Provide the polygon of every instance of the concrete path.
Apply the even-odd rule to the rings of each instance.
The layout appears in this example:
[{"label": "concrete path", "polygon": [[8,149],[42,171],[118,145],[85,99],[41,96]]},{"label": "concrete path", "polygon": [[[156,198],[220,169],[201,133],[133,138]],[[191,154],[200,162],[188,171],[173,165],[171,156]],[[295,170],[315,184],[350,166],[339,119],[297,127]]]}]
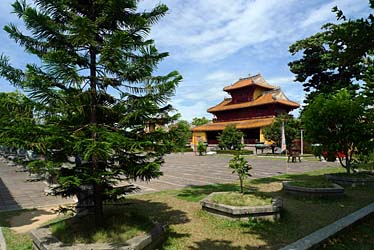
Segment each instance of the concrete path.
[{"label": "concrete path", "polygon": [[8,166],[4,161],[0,161],[0,211],[5,211],[18,210],[28,208],[32,208],[52,206],[56,206],[67,203],[72,202],[72,199],[66,199],[58,197],[50,196],[46,196],[44,193],[44,189],[47,185],[41,181],[37,182],[27,182],[28,173],[24,172],[16,172],[17,168],[13,166]]},{"label": "concrete path", "polygon": [[[228,155],[196,156],[192,153],[186,153],[184,154],[174,154],[166,155],[164,164],[161,169],[164,175],[158,179],[152,180],[148,183],[144,182],[134,182],[145,192],[156,191],[181,188],[193,185],[205,185],[209,184],[235,182],[237,178],[228,167],[228,161],[233,157]],[[32,208],[56,206],[72,202],[72,199],[64,199],[59,197],[47,196],[43,193],[46,186],[43,182],[27,182],[26,180],[28,173],[16,172],[17,167],[12,167],[0,161],[0,211],[15,210],[26,208]],[[253,178],[268,177],[285,173],[299,173],[338,165],[335,163],[311,162],[291,163],[287,164],[286,160],[267,159],[251,156],[248,159],[253,168],[251,172]]]}]

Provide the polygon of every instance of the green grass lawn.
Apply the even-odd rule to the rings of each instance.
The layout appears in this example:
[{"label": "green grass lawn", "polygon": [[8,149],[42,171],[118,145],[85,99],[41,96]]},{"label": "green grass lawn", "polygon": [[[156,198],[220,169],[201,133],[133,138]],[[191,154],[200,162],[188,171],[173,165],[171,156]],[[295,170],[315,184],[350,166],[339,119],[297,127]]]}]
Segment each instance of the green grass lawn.
[{"label": "green grass lawn", "polygon": [[152,229],[153,224],[148,217],[138,214],[131,206],[127,209],[109,208],[105,210],[105,223],[101,228],[97,229],[95,227],[95,220],[92,215],[79,218],[71,218],[54,223],[50,227],[53,234],[55,236],[64,243],[94,243],[98,242],[103,243],[107,242],[116,243],[124,242],[136,236],[144,234]]},{"label": "green grass lawn", "polygon": [[374,173],[370,172],[360,172],[348,174],[344,172],[345,173],[338,173],[333,175],[344,177],[360,178],[365,179],[374,179]]},{"label": "green grass lawn", "polygon": [[27,234],[16,234],[11,230],[9,228],[9,219],[12,217],[17,216],[23,211],[17,211],[13,212],[0,212],[0,226],[2,230],[6,242],[7,248],[7,250],[32,250],[32,244],[30,236]]},{"label": "green grass lawn", "polygon": [[257,206],[270,205],[271,203],[271,198],[267,197],[261,197],[257,195],[249,194],[242,194],[238,192],[228,192],[226,193],[218,193],[212,196],[211,200],[216,203],[217,203],[234,206]]},{"label": "green grass lawn", "polygon": [[[338,198],[307,198],[295,197],[282,192],[282,181],[317,182],[325,180],[324,174],[329,173],[342,172],[342,168],[330,168],[313,172],[296,175],[284,175],[275,177],[252,180],[245,183],[245,190],[253,196],[270,198],[275,197],[282,197],[284,205],[280,220],[275,222],[246,222],[226,219],[212,215],[202,210],[199,201],[204,198],[212,192],[227,191],[239,191],[239,187],[236,183],[201,186],[197,186],[183,189],[138,195],[132,195],[127,198],[127,205],[113,208],[118,218],[122,217],[126,222],[131,216],[131,212],[143,216],[135,219],[134,224],[138,220],[157,222],[168,225],[167,239],[162,248],[166,250],[196,249],[231,249],[235,250],[244,249],[277,249],[321,228],[354,211],[374,201],[374,187],[347,187],[345,196]],[[120,239],[109,231],[115,232],[119,231],[110,229],[110,222],[106,228],[104,237],[102,232],[94,237],[89,235],[88,238],[96,238],[100,241],[104,238],[116,237],[118,242],[126,239]],[[70,226],[72,231],[78,228],[74,221]],[[138,231],[146,231],[144,226],[139,226]],[[64,224],[57,231],[63,228],[69,228]],[[113,226],[117,223],[122,224],[118,221],[113,221]],[[30,248],[12,248],[16,249],[32,249]],[[21,236],[11,234],[16,238]],[[10,240],[8,235],[7,243]],[[73,234],[77,234],[75,230]]]},{"label": "green grass lawn", "polygon": [[326,180],[315,180],[313,181],[290,181],[289,184],[293,186],[301,187],[312,188],[329,188],[334,187],[333,183],[329,182]]}]

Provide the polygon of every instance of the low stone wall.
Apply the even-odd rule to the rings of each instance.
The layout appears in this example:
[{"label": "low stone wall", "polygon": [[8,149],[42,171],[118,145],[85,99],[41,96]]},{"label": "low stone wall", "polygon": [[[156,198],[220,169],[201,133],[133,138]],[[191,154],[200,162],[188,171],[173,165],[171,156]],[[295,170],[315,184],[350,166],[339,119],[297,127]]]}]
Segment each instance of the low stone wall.
[{"label": "low stone wall", "polygon": [[53,236],[50,230],[46,227],[41,228],[37,229],[31,231],[31,235],[33,242],[33,249],[36,250],[93,250],[93,249],[98,250],[150,250],[154,249],[158,246],[164,241],[165,237],[165,230],[163,226],[157,223],[154,228],[147,234],[143,236],[138,236],[133,238],[122,244],[116,243],[106,243],[84,244],[80,244],[68,245],[63,243]]},{"label": "low stone wall", "polygon": [[2,231],[1,226],[0,228],[0,250],[4,250],[8,249],[6,248],[6,244]]},{"label": "low stone wall", "polygon": [[344,188],[337,184],[333,183],[333,187],[323,188],[313,188],[307,187],[293,186],[291,182],[286,181],[282,183],[283,185],[283,189],[286,193],[290,193],[290,194],[299,196],[316,197],[325,197],[340,196],[344,195]]},{"label": "low stone wall", "polygon": [[253,219],[268,220],[272,221],[280,218],[280,211],[283,206],[281,198],[277,198],[272,201],[272,204],[261,206],[233,206],[212,202],[211,199],[215,194],[222,193],[226,192],[215,192],[217,193],[212,193],[204,199],[200,201],[202,209],[212,214],[222,216],[226,218],[234,219],[247,220]]},{"label": "low stone wall", "polygon": [[354,212],[343,218],[342,218],[335,222],[318,230],[313,233],[302,238],[293,243],[286,246],[279,250],[301,250],[318,249],[325,241],[339,232],[347,228],[363,219],[367,216],[374,212],[374,203],[371,204]]},{"label": "low stone wall", "polygon": [[329,181],[342,185],[352,186],[369,185],[374,185],[374,177],[372,178],[363,178],[343,176],[328,174],[325,175],[325,176]]}]

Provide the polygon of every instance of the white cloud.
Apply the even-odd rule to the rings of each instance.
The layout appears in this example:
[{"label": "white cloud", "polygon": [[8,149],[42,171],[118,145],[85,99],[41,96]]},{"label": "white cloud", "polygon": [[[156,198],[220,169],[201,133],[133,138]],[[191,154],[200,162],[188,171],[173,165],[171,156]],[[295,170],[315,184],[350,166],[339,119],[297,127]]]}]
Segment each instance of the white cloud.
[{"label": "white cloud", "polygon": [[290,76],[282,76],[280,77],[276,77],[267,79],[267,82],[274,85],[278,86],[282,85],[283,86],[290,84],[295,84],[294,79],[294,77]]},{"label": "white cloud", "polygon": [[[279,56],[278,50],[281,43],[287,46],[294,41],[317,31],[324,22],[335,20],[335,15],[331,12],[331,8],[336,5],[345,10],[347,14],[355,14],[368,7],[367,0],[335,0],[328,3],[287,0],[282,1],[276,0],[197,0],[185,1],[163,0],[170,8],[170,13],[155,26],[152,32],[152,36],[160,46],[173,51],[173,55],[180,61],[187,59],[191,59],[197,62],[211,62],[222,60],[244,49],[273,51],[266,54]],[[149,8],[157,4],[158,0],[142,2],[142,8]]]},{"label": "white cloud", "polygon": [[335,0],[321,6],[314,10],[310,12],[308,16],[300,25],[305,28],[314,25],[322,26],[321,25],[327,22],[335,21],[336,17],[335,13],[331,12],[332,8],[336,6],[343,11],[344,15],[351,16],[368,8],[368,1],[346,0]]},{"label": "white cloud", "polygon": [[[326,22],[335,20],[334,14],[330,12],[332,7],[337,5],[349,16],[365,16],[368,11],[368,0],[341,0],[327,1],[323,0],[309,1],[287,0],[197,0],[183,1],[167,0],[143,0],[140,9],[149,9],[161,2],[166,4],[170,9],[169,14],[162,18],[159,23],[153,26],[151,35],[160,51],[169,51],[171,55],[160,67],[161,73],[176,69],[184,73],[184,82],[178,88],[173,103],[182,114],[184,119],[191,119],[196,116],[211,116],[206,113],[207,108],[215,105],[221,101],[226,94],[222,89],[226,86],[233,83],[240,77],[245,77],[248,71],[254,73],[260,71],[268,82],[281,87],[290,99],[302,103],[304,96],[301,84],[294,83],[286,65],[291,59],[287,50],[289,45],[299,39],[307,37],[320,30],[320,26]],[[5,35],[4,31],[0,31],[0,51],[10,56],[15,66],[22,66],[27,62],[37,61],[32,57],[26,57],[22,50]],[[10,4],[15,0],[1,0],[0,5],[1,14],[0,27],[9,22],[18,22],[15,15],[9,15],[11,9]],[[266,78],[266,74],[274,77]]]},{"label": "white cloud", "polygon": [[289,32],[284,26],[283,21],[287,20],[285,14],[296,0],[287,0],[283,1],[273,0],[262,1],[258,0],[246,1],[248,0],[227,0],[215,1],[211,0],[203,1],[194,0],[183,4],[179,1],[166,1],[166,4],[170,6],[170,14],[161,21],[155,28],[152,35],[158,43],[165,47],[174,48],[178,51],[178,56],[182,58],[189,58],[198,61],[206,61],[210,62],[222,59],[237,52],[243,48],[270,40]]},{"label": "white cloud", "polygon": [[209,120],[212,116],[212,115],[206,112],[206,108],[205,108],[208,104],[204,101],[200,101],[187,103],[181,102],[180,99],[175,99],[172,103],[173,107],[177,109],[179,113],[183,114],[182,115],[182,120],[187,120],[191,122],[194,117],[201,117],[206,116]]}]

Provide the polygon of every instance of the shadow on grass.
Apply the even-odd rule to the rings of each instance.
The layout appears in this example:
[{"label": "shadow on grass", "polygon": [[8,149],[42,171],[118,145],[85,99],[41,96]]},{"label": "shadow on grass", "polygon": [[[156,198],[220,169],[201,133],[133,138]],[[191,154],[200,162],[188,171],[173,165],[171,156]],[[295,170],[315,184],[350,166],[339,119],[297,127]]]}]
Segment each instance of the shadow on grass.
[{"label": "shadow on grass", "polygon": [[[329,224],[366,205],[374,200],[374,187],[346,187],[346,195],[341,197],[329,197],[321,198],[299,197],[284,193],[281,189],[281,181],[305,181],[316,182],[325,181],[325,174],[337,170],[329,169],[324,170],[307,173],[283,175],[274,177],[251,180],[245,183],[245,189],[254,195],[272,197],[282,197],[284,204],[284,208],[281,213],[281,219],[274,222],[261,221],[237,222],[233,222],[207,214],[201,212],[207,226],[215,230],[222,230],[226,232],[227,228],[233,234],[244,234],[257,239],[248,244],[246,239],[238,243],[234,236],[227,237],[223,234],[221,239],[211,239],[208,234],[206,239],[201,241],[195,242],[195,246],[189,249],[278,249],[324,226]],[[235,184],[217,184],[219,185],[196,186],[181,190],[176,193],[176,196],[184,200],[196,202],[213,192],[226,191],[238,191],[239,187]],[[258,240],[264,242],[265,246],[255,246]],[[238,248],[234,245],[241,245],[242,247]]]},{"label": "shadow on grass", "polygon": [[215,240],[207,239],[199,242],[195,242],[196,246],[197,247],[191,247],[188,249],[193,250],[241,250],[250,250],[261,249],[261,247],[257,247],[247,246],[246,247],[242,246],[233,246],[233,242],[225,240]]},{"label": "shadow on grass", "polygon": [[[37,221],[37,217],[54,214],[54,213],[49,211],[37,209],[32,209],[30,210],[22,210],[14,211],[0,212],[0,227],[19,227],[29,225]],[[16,219],[11,219],[14,218]]]},{"label": "shadow on grass", "polygon": [[164,225],[177,224],[185,223],[189,221],[184,211],[176,210],[164,203],[147,201],[147,200],[128,199],[126,206],[118,207],[107,207],[104,212],[105,222],[103,226],[99,228],[95,227],[95,221],[93,216],[78,217],[74,217],[70,219],[55,223],[51,227],[53,233],[58,239],[67,244],[82,243],[109,242],[114,244],[123,243],[137,235],[149,232],[153,227],[154,223],[160,223]]}]

